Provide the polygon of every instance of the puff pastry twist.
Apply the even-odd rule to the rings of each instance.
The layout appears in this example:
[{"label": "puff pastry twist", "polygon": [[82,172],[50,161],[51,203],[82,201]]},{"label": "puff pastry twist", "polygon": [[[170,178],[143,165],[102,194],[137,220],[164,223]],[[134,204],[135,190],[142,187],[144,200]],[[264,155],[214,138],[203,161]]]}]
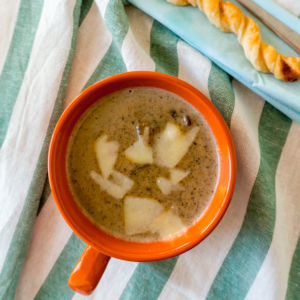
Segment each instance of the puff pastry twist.
[{"label": "puff pastry twist", "polygon": [[252,64],[257,71],[268,73],[273,73],[276,78],[291,82],[300,78],[300,57],[286,57],[282,54],[278,53],[273,46],[267,44],[261,40],[261,37],[259,27],[250,17],[244,16],[241,10],[234,4],[228,1],[225,2],[221,0],[166,0],[169,2],[176,5],[191,5],[199,8],[208,18],[211,23],[224,32],[231,32],[236,34],[239,42],[243,48],[246,57]]}]

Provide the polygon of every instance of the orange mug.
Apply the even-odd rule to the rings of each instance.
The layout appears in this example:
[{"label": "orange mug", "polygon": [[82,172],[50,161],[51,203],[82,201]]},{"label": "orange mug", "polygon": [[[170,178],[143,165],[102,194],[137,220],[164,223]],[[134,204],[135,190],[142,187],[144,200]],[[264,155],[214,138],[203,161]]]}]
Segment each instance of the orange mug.
[{"label": "orange mug", "polygon": [[[179,79],[162,73],[141,71],[118,74],[97,82],[82,92],[66,109],[60,118],[55,128],[50,145],[48,163],[49,179],[52,192],[57,205],[62,215],[73,231],[84,241],[88,244],[69,278],[68,284],[75,291],[85,295],[91,294],[96,287],[111,257],[129,261],[146,262],[168,259],[181,254],[193,248],[208,236],[221,220],[227,210],[233,194],[236,178],[236,158],[234,146],[230,132],[223,118],[217,109],[205,96],[192,86]],[[193,105],[204,117],[208,123],[216,139],[219,157],[219,177],[214,196],[209,206],[200,219],[185,232],[171,240],[146,243],[133,242],[120,239],[108,234],[96,226],[85,216],[76,203],[72,195],[67,178],[66,164],[68,143],[73,130],[80,117],[97,101],[109,94],[122,89],[137,86],[142,86],[160,88],[175,93]]]}]

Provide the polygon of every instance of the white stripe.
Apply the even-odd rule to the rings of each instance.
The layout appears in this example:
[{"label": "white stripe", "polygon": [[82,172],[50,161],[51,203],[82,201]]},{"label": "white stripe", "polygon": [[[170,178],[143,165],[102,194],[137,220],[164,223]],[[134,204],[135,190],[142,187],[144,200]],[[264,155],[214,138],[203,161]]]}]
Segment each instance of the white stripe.
[{"label": "white stripe", "polygon": [[103,18],[104,20],[105,18],[105,14],[108,3],[112,0],[95,0],[95,2],[98,7],[101,14]]},{"label": "white stripe", "polygon": [[159,299],[183,299],[183,295],[188,299],[205,299],[213,281],[234,241],[241,227],[245,214],[250,194],[259,169],[260,155],[258,136],[258,126],[260,117],[264,103],[264,101],[251,91],[241,84],[234,80],[233,85],[235,93],[235,106],[231,122],[231,131],[235,145],[237,154],[237,166],[238,166],[236,187],[232,201],[223,219],[209,237],[196,247],[190,251],[180,256],[172,274],[167,284],[160,295]]},{"label": "white stripe", "polygon": [[0,74],[1,74],[8,52],[12,38],[16,23],[20,4],[20,0],[9,1],[5,0],[0,0],[0,26],[1,30],[0,47]]},{"label": "white stripe", "polygon": [[93,2],[91,9],[79,28],[76,49],[68,86],[64,107],[68,106],[75,97],[80,94],[81,91],[105,54],[109,48],[112,40],[111,35],[107,28],[96,4]]},{"label": "white stripe", "polygon": [[104,274],[95,290],[91,295],[87,297],[76,293],[72,299],[73,300],[89,300],[110,299],[119,299],[122,293],[135,270],[138,264],[139,263],[133,262],[129,262],[116,259],[111,259]]},{"label": "white stripe", "polygon": [[[300,232],[300,200],[299,202],[300,188],[299,182],[300,174],[300,125],[293,121],[291,128],[281,155],[276,174],[276,220],[273,239],[267,255],[251,288],[248,293],[246,299],[261,299],[265,300],[284,299],[286,294],[290,267],[292,259],[296,246]],[[274,124],[279,129],[281,124]]]},{"label": "white stripe", "polygon": [[177,48],[179,63],[179,72],[178,77],[192,85],[200,91],[209,99],[210,97],[208,87],[208,80],[211,68],[211,61],[204,56],[186,43],[180,39],[177,44]]},{"label": "white stripe", "polygon": [[124,62],[128,71],[141,71],[139,70],[155,71],[155,65],[154,61],[150,58],[150,35],[153,22],[153,19],[144,13],[133,6],[129,6],[126,10],[130,28],[124,39],[121,51]]},{"label": "white stripe", "polygon": [[65,246],[72,233],[72,231],[63,218],[60,213],[51,194],[47,200],[36,221],[34,226],[31,240],[21,274],[20,279],[16,293],[15,300],[24,300],[33,299],[39,290]]},{"label": "white stripe", "polygon": [[29,63],[11,118],[6,138],[0,151],[0,207],[0,269],[1,269],[20,215],[35,170],[45,137],[65,65],[68,56],[73,30],[73,12],[75,1],[45,0],[40,22],[37,31]]},{"label": "white stripe", "polygon": [[291,1],[283,0],[273,0],[273,1],[281,6],[292,14],[296,16],[297,18],[300,14],[300,1],[296,0],[289,0]]},{"label": "white stripe", "polygon": [[131,6],[125,6],[125,11],[128,18],[129,24],[130,27],[133,33],[139,44],[147,54],[150,54],[150,36],[153,23],[153,18],[148,15],[134,6],[130,5]]}]

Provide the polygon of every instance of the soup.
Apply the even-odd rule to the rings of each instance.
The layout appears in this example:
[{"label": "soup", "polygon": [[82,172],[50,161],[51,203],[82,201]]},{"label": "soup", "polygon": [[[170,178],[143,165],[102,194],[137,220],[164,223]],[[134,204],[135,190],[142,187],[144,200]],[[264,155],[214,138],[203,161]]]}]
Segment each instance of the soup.
[{"label": "soup", "polygon": [[149,242],[172,238],[184,231],[200,218],[212,200],[217,182],[219,168],[217,144],[209,126],[200,113],[190,104],[175,94],[157,88],[135,87],[118,91],[105,97],[92,106],[78,122],[70,139],[67,160],[67,171],[69,184],[74,198],[85,215],[97,226],[108,233],[122,239],[140,242]]}]

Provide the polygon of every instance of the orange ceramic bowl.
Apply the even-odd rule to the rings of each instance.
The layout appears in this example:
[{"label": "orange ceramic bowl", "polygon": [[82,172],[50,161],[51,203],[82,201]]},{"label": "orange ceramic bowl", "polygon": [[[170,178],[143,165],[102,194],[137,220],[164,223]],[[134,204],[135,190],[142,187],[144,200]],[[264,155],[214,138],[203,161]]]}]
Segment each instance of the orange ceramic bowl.
[{"label": "orange ceramic bowl", "polygon": [[[90,264],[94,265],[99,264],[102,269],[107,265],[103,261],[108,261],[108,257],[113,257],[124,260],[143,262],[162,260],[176,256],[185,252],[196,246],[210,234],[223,217],[228,207],[233,194],[236,178],[236,159],[234,145],[228,128],[223,118],[211,101],[195,88],[183,81],[165,74],[154,72],[139,71],[119,74],[100,81],[91,86],[84,91],[69,105],[60,118],[53,133],[49,151],[48,169],[51,188],[56,203],[65,220],[76,234],[90,246],[81,258],[80,262],[74,270],[72,282],[72,275],[68,283],[72,288],[85,294],[90,293],[99,280],[102,274],[90,274],[97,272],[88,266]],[[92,105],[103,97],[118,90],[138,86],[142,86],[160,88],[175,93],[193,105],[205,118],[212,130],[218,146],[219,160],[219,178],[214,196],[208,208],[200,219],[182,235],[170,241],[162,241],[150,243],[143,243],[131,242],[119,239],[106,233],[94,225],[82,212],[77,205],[72,195],[67,178],[66,164],[68,143],[72,132],[79,119]]]}]

